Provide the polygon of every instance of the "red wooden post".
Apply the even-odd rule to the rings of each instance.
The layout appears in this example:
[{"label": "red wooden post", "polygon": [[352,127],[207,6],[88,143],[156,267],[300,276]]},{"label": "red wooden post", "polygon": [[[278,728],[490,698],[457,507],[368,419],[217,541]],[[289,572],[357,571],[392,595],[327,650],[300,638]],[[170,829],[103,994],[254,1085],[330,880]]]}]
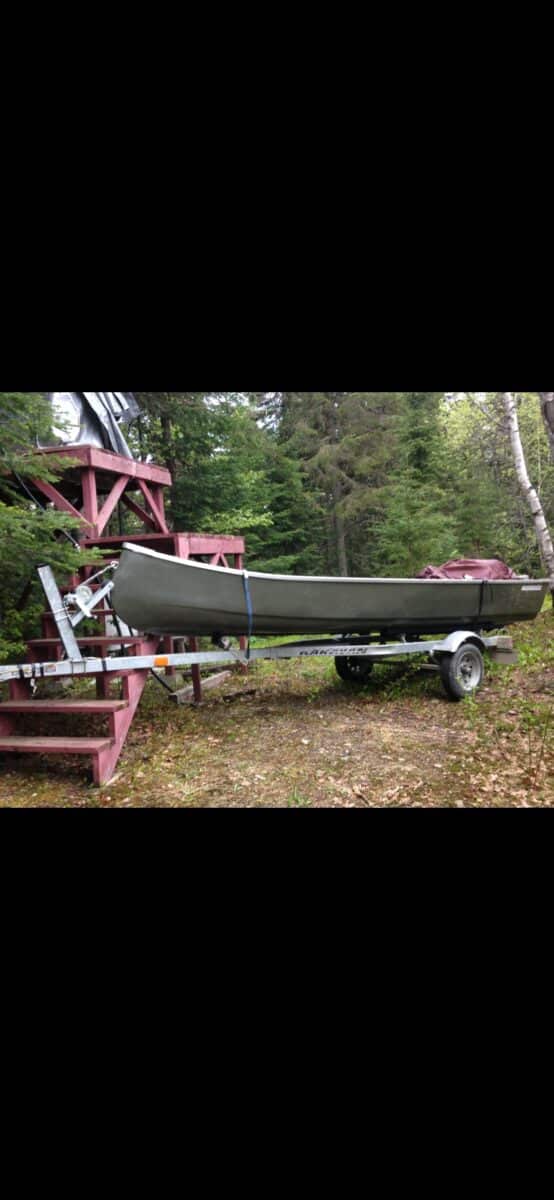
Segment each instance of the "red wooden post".
[{"label": "red wooden post", "polygon": [[188,560],[190,556],[190,544],[188,535],[177,533],[175,536],[176,539],[175,548],[176,557]]},{"label": "red wooden post", "polygon": [[[172,655],[174,652],[174,639],[172,636],[168,636],[163,639],[163,653],[167,655]],[[165,672],[167,677],[175,677],[177,673],[176,667],[166,667]]]},{"label": "red wooden post", "polygon": [[151,490],[155,500],[158,509],[165,523],[165,500],[164,487],[161,485],[151,485]]},{"label": "red wooden post", "polygon": [[[200,703],[202,699],[202,695],[201,674],[199,665],[194,665],[192,668],[192,676],[194,696],[195,703]],[[196,637],[189,639],[189,644],[191,652],[194,653],[198,652],[198,639]]]},{"label": "red wooden post", "polygon": [[30,699],[31,695],[31,691],[30,682],[21,680],[15,680],[9,682],[8,686],[9,690],[9,696],[11,701],[22,701]]},{"label": "red wooden post", "polygon": [[96,676],[96,694],[98,699],[110,699],[111,697],[110,683],[111,679],[110,675],[105,674]]},{"label": "red wooden post", "polygon": [[93,528],[87,536],[100,533],[97,528],[98,520],[98,500],[96,474],[95,470],[91,468],[82,469],[81,476],[81,482],[83,499],[84,515],[86,519]]}]

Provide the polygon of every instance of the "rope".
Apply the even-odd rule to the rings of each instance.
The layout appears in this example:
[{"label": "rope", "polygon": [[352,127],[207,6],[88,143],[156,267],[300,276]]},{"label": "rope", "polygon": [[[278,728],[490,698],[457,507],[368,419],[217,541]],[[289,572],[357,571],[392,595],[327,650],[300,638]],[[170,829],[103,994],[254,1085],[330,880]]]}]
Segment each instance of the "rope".
[{"label": "rope", "polygon": [[100,570],[95,574],[82,581],[84,585],[89,585],[96,580],[113,570],[117,569],[118,565],[119,565],[117,560],[112,560],[106,567]]}]

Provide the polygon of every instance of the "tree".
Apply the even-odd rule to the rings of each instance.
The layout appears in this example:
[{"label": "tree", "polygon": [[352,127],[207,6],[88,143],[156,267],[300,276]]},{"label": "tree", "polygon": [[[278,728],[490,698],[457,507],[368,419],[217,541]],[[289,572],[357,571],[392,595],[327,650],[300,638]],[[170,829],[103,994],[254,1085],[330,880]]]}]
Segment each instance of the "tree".
[{"label": "tree", "polygon": [[507,422],[517,476],[522,493],[528,504],[532,514],[541,556],[550,578],[552,591],[554,596],[554,546],[543,508],[538,493],[530,480],[521,437],[519,424],[517,398],[515,393],[501,393],[502,399]]},{"label": "tree", "polygon": [[539,393],[541,404],[541,409],[545,426],[549,440],[550,450],[552,459],[554,462],[554,392],[552,393]]},{"label": "tree", "polygon": [[245,535],[250,566],[280,572],[304,569],[306,562],[302,552],[310,539],[309,500],[304,496],[299,466],[287,456],[277,440],[278,411],[271,411],[270,396],[254,393],[140,393],[143,409],[140,434],[141,451],[168,465],[173,477],[168,506],[168,514],[175,529]]},{"label": "tree", "polygon": [[[60,579],[65,579],[80,567],[80,551],[70,532],[74,524],[72,518],[47,507],[42,508],[26,490],[25,477],[29,475],[29,452],[37,445],[37,439],[48,441],[51,418],[50,408],[43,393],[0,393],[0,660],[13,659],[24,655],[26,638],[38,633],[38,617],[44,606],[44,599],[36,575],[36,568],[46,561],[58,572]],[[33,477],[55,482],[64,466],[63,452],[58,456],[34,456],[32,472]]]},{"label": "tree", "polygon": [[395,428],[400,401],[398,393],[327,392],[281,393],[279,438],[288,456],[301,463],[307,489],[314,500],[319,514],[318,526],[323,530],[325,540],[321,542],[320,557],[324,571],[332,574],[367,573],[372,554],[372,530],[382,510],[382,489],[386,483],[394,456]]},{"label": "tree", "polygon": [[398,422],[395,461],[384,493],[385,509],[382,521],[376,532],[379,572],[401,576],[415,576],[428,562],[443,562],[458,552],[458,534],[453,497],[454,490],[447,443],[443,393],[403,393],[401,410]]},{"label": "tree", "polygon": [[[506,436],[505,412],[500,397],[497,393],[465,393],[447,399],[446,439],[449,464],[449,490],[460,552],[467,557],[496,557],[508,562],[514,569],[532,574],[541,568],[536,538],[528,518],[528,509],[515,476],[511,446]],[[524,395],[520,401],[520,425],[529,468],[547,494],[554,479],[554,473],[546,463],[547,455],[546,439],[535,397]]]}]

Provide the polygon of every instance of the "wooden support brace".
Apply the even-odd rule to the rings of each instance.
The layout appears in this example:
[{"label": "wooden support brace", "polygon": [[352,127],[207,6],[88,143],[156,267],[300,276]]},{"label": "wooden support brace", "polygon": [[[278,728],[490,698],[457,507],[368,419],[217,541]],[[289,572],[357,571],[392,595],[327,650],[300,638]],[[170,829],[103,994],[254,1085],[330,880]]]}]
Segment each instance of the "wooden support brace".
[{"label": "wooden support brace", "polygon": [[122,503],[147,526],[147,527],[156,532],[157,530],[157,526],[155,518],[138,505],[128,494],[122,495]]},{"label": "wooden support brace", "polygon": [[164,487],[157,484],[155,485],[151,484],[151,489],[155,499],[157,507],[165,523],[165,491]]},{"label": "wooden support brace", "polygon": [[96,476],[94,469],[87,468],[82,470],[81,475],[81,481],[83,500],[84,515],[86,519],[96,532],[97,531],[98,511],[98,500]]},{"label": "wooden support brace", "polygon": [[[209,677],[203,680],[202,684],[203,690],[209,690],[217,687],[227,680],[232,677],[232,672],[227,670]],[[184,705],[196,700],[194,685],[190,686],[187,686],[173,693],[173,699],[179,705]]]},{"label": "wooden support brace", "polygon": [[97,537],[101,536],[118,504],[129,482],[127,478],[123,477],[116,482],[97,517],[96,527]]},{"label": "wooden support brace", "polygon": [[76,521],[81,525],[89,525],[90,523],[86,517],[80,512],[51,484],[45,481],[34,479],[32,483],[50,502],[54,503],[57,509],[65,512],[74,517]]},{"label": "wooden support brace", "polygon": [[140,489],[144,496],[155,518],[159,532],[168,534],[169,532],[164,516],[158,507],[155,498],[146,481],[139,479],[138,482]]}]

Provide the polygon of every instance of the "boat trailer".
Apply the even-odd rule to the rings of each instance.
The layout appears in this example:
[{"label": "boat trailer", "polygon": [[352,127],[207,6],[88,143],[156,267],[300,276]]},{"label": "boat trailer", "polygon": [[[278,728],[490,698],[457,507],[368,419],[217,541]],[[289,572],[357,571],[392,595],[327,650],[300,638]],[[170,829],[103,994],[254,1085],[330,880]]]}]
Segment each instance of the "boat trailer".
[{"label": "boat trailer", "polygon": [[84,619],[94,618],[96,609],[108,598],[113,587],[113,581],[103,582],[95,593],[88,585],[118,567],[113,561],[84,585],[62,598],[51,568],[47,566],[39,568],[39,576],[66,655],[64,660],[52,662],[28,662],[0,667],[0,683],[21,682],[94,676],[114,676],[136,671],[158,671],[237,664],[246,667],[257,660],[291,660],[296,658],[319,657],[334,659],[337,672],[345,682],[362,683],[366,681],[376,663],[401,659],[407,656],[426,657],[429,667],[439,671],[447,694],[452,700],[461,700],[478,690],[484,676],[484,654],[499,663],[510,664],[518,662],[511,637],[502,635],[488,637],[478,630],[458,630],[441,639],[420,638],[391,642],[378,635],[305,640],[278,645],[234,650],[227,639],[217,642],[213,650],[163,654],[133,655],[130,651],[137,640],[132,631],[126,632],[116,623],[121,641],[120,652],[104,657],[83,657],[74,630]]}]

